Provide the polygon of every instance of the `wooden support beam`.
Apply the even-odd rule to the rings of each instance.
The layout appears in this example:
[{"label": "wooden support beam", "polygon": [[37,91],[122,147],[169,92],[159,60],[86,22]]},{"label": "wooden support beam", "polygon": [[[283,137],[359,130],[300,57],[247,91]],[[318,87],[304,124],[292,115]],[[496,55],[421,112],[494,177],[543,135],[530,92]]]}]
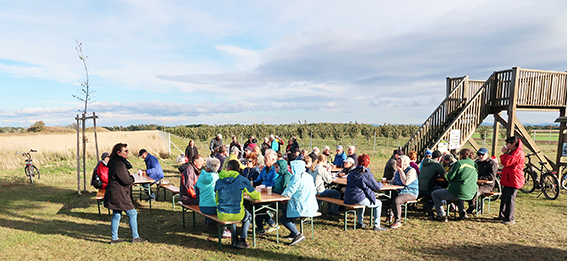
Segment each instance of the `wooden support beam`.
[{"label": "wooden support beam", "polygon": [[517,96],[518,94],[517,90],[519,87],[519,80],[518,82],[520,67],[513,67],[512,70],[512,81],[510,86],[510,90],[509,105],[507,113],[508,115],[508,122],[511,128],[507,128],[507,136],[509,137],[514,135],[515,130],[514,123],[515,125],[514,120],[516,117]]},{"label": "wooden support beam", "polygon": [[497,115],[500,116],[501,112],[497,112],[499,113],[494,114],[494,118],[493,135],[492,148],[491,155],[496,155],[497,149],[498,149],[499,131],[500,125],[496,117]]},{"label": "wooden support beam", "polygon": [[475,142],[472,136],[466,141],[468,141],[471,146],[472,146],[474,150],[478,151],[480,149],[479,145]]},{"label": "wooden support beam", "polygon": [[[566,137],[564,133],[567,125],[565,121],[560,123],[560,128],[558,141],[558,145],[556,159],[556,165],[554,169],[558,174],[560,179],[562,177],[561,175],[560,168],[562,165],[561,160],[563,148],[563,144],[565,141],[564,137]],[[566,108],[562,108],[561,110],[560,108],[560,117],[565,117],[566,113]]]}]

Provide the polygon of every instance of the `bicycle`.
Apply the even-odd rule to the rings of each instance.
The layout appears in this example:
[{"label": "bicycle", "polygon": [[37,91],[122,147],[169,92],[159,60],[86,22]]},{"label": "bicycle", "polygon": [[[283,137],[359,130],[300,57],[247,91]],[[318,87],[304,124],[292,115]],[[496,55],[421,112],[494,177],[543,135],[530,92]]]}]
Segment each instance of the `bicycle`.
[{"label": "bicycle", "polygon": [[25,160],[26,164],[26,165],[24,169],[24,172],[29,179],[32,184],[34,181],[34,177],[40,178],[40,173],[38,169],[33,163],[31,154],[32,152],[36,152],[38,151],[32,149],[28,152],[26,152],[22,153],[23,156],[28,158]]},{"label": "bicycle", "polygon": [[[557,199],[559,195],[560,186],[556,171],[547,171],[544,167],[548,162],[539,162],[540,168],[531,162],[531,156],[537,155],[534,153],[530,153],[525,156],[528,160],[524,169],[524,174],[525,182],[523,186],[520,190],[525,193],[529,193],[533,192],[537,188],[541,188],[542,192],[538,196],[538,197],[543,193],[548,199],[553,200]],[[541,180],[538,176],[538,172],[541,177]]]}]

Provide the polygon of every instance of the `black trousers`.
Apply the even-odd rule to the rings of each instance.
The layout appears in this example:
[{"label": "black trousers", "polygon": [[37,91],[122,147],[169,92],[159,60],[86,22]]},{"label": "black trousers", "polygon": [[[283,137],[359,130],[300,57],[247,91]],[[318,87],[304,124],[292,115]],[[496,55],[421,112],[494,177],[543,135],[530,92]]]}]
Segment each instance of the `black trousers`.
[{"label": "black trousers", "polygon": [[515,219],[514,215],[515,213],[515,200],[517,195],[518,189],[516,188],[503,186],[502,193],[500,209],[499,217],[505,221],[514,221]]}]

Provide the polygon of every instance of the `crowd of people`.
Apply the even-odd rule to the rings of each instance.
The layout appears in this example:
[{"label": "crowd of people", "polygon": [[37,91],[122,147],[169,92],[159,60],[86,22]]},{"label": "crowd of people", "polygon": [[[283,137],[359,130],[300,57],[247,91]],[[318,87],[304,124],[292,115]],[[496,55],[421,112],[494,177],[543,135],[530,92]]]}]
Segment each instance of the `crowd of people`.
[{"label": "crowd of people", "polygon": [[[330,147],[325,146],[322,151],[316,147],[311,150],[301,149],[295,137],[289,140],[286,147],[280,137],[271,134],[260,145],[252,135],[242,146],[234,135],[229,146],[223,144],[222,135],[218,135],[210,141],[208,158],[200,155],[194,141],[189,142],[186,153],[191,159],[180,167],[180,200],[185,204],[198,204],[203,213],[215,215],[222,221],[243,221],[240,235],[236,233],[236,226],[223,232],[223,237],[231,237],[235,248],[249,248],[246,240],[249,227],[253,221],[259,234],[272,232],[280,228],[271,214],[257,215],[256,220],[252,220],[250,202],[242,200],[245,192],[251,199],[260,199],[261,195],[257,190],[258,186],[272,187],[274,192],[290,198],[282,207],[280,221],[291,233],[283,238],[291,240],[290,245],[295,245],[306,239],[295,227],[294,219],[315,215],[319,209],[318,196],[343,199],[345,204],[356,204],[365,206],[373,211],[374,231],[385,231],[386,227],[381,226],[380,217],[384,205],[391,229],[401,227],[401,206],[409,201],[421,199],[426,213],[432,220],[444,222],[448,221],[444,206],[455,203],[459,213],[459,219],[465,219],[477,209],[476,198],[494,189],[494,181],[477,185],[478,180],[495,181],[499,165],[495,158],[490,156],[487,149],[483,148],[475,152],[467,147],[456,153],[425,150],[422,161],[417,163],[418,153],[412,150],[406,156],[402,150],[394,150],[384,168],[382,182],[378,182],[369,168],[370,158],[367,154],[357,155],[355,146],[349,146],[346,153],[341,145],[336,147],[336,154],[332,154]],[[104,154],[95,171],[99,173],[107,190],[104,199],[105,206],[113,210],[111,243],[119,243],[118,224],[123,210],[129,217],[134,242],[147,242],[138,236],[136,215],[131,196],[131,186],[134,179],[127,173],[131,165],[127,160],[128,150],[125,144],[118,143],[110,155]],[[523,171],[524,159],[522,142],[514,136],[507,139],[500,158],[502,166],[502,197],[499,215],[494,218],[508,225],[514,224],[515,198],[518,190],[524,183]],[[159,181],[163,176],[163,172],[156,158],[143,149],[138,154],[145,160],[147,169],[142,172]],[[404,187],[394,191],[390,199],[377,197],[375,192],[381,189],[386,183]],[[336,175],[347,179],[346,186],[331,186],[333,178],[330,169],[341,169]],[[332,218],[340,217],[339,206],[330,204],[326,214]],[[357,210],[356,228],[365,228],[363,220],[365,208]],[[216,228],[214,221],[206,218],[206,228]],[[151,200],[154,196],[148,188],[148,195]],[[464,208],[465,201],[469,202],[469,208]]]}]

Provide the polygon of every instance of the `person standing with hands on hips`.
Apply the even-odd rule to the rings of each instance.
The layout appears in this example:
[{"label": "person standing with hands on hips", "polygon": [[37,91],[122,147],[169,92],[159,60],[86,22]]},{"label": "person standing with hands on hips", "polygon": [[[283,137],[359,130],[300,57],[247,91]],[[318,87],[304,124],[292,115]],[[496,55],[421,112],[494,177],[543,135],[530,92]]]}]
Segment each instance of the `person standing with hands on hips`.
[{"label": "person standing with hands on hips", "polygon": [[499,216],[494,219],[501,220],[503,224],[510,225],[515,224],[515,200],[518,190],[522,187],[525,182],[523,169],[525,161],[522,141],[516,136],[512,136],[506,139],[506,145],[501,150],[503,154],[500,157],[500,161],[503,166],[501,179],[502,191],[502,195]]}]

